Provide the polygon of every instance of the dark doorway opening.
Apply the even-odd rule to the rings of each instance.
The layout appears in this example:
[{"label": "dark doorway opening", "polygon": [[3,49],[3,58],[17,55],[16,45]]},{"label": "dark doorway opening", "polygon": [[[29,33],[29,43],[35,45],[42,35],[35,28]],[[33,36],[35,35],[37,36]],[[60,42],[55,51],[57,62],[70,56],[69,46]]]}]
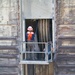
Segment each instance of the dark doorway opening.
[{"label": "dark doorway opening", "polygon": [[39,42],[47,42],[52,41],[52,32],[53,34],[52,29],[52,19],[26,19],[25,22],[25,26],[26,24],[25,28],[25,32],[27,32],[27,30],[28,26],[32,26],[34,30],[34,33],[36,33],[38,41]]}]

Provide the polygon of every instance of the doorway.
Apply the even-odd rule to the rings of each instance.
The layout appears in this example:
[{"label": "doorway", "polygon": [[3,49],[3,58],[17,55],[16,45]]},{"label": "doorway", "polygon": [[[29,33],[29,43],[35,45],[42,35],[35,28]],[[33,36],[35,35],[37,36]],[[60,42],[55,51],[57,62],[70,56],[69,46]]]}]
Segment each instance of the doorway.
[{"label": "doorway", "polygon": [[27,32],[27,30],[28,26],[32,26],[34,30],[33,29],[34,32],[37,36],[37,42],[48,42],[53,40],[52,37],[52,19],[26,19],[25,22],[25,32]]}]

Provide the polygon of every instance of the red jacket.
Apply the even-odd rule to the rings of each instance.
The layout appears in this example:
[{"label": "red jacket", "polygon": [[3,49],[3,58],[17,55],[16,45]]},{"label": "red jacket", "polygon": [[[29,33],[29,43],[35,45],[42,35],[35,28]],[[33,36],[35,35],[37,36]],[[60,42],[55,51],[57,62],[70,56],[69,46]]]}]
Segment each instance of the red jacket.
[{"label": "red jacket", "polygon": [[27,40],[29,41],[34,40],[34,32],[27,32],[26,37]]}]

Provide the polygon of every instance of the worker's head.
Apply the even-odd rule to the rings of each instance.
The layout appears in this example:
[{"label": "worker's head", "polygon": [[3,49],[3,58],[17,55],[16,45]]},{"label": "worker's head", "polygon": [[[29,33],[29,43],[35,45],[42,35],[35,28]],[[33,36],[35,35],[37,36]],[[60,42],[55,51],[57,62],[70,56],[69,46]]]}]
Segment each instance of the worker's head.
[{"label": "worker's head", "polygon": [[29,31],[33,31],[33,30],[32,26],[30,26],[26,29]]}]

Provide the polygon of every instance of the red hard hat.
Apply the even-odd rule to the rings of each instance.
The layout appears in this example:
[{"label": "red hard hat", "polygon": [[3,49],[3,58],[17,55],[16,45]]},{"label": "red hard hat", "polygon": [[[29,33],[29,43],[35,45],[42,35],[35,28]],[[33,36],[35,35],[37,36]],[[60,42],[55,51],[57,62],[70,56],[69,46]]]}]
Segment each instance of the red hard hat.
[{"label": "red hard hat", "polygon": [[30,26],[26,29],[29,30],[33,30],[32,26]]}]

